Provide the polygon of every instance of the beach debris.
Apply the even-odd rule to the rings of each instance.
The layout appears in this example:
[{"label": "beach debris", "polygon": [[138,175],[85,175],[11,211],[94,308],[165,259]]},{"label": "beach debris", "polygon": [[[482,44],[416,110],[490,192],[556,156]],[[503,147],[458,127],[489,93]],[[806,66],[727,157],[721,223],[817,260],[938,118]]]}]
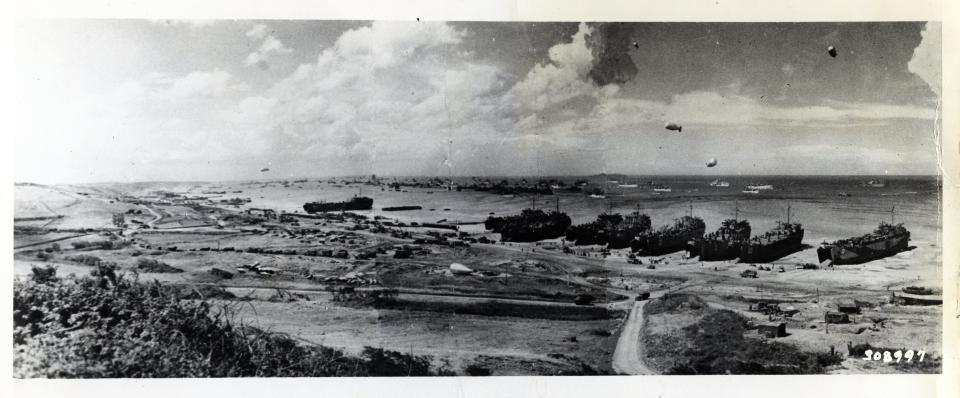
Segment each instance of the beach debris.
[{"label": "beach debris", "polygon": [[834,46],[829,46],[827,49],[828,54],[835,59],[838,53],[837,50]]},{"label": "beach debris", "polygon": [[673,131],[682,132],[682,126],[679,125],[673,122],[670,122],[665,125],[665,129]]},{"label": "beach debris", "polygon": [[706,164],[707,167],[711,167],[711,168],[717,165],[718,164],[718,160],[715,158],[711,158]]}]

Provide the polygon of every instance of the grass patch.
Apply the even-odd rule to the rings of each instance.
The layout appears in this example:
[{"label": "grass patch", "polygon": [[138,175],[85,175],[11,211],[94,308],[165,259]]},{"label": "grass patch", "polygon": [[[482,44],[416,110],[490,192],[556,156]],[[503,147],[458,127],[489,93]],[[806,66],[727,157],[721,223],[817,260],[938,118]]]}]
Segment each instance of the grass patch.
[{"label": "grass patch", "polygon": [[457,303],[433,301],[408,300],[389,297],[381,297],[373,302],[374,307],[380,309],[394,309],[412,311],[424,311],[489,316],[505,316],[540,319],[567,320],[575,321],[608,319],[623,315],[621,311],[612,311],[602,307],[588,306],[555,306],[531,304],[508,303],[496,301],[487,301],[467,303]]}]

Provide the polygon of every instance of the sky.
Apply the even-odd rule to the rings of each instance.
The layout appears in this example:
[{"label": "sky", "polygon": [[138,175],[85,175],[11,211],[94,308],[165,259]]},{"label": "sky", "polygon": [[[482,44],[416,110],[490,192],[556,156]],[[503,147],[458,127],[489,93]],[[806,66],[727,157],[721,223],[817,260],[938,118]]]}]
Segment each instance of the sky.
[{"label": "sky", "polygon": [[[599,173],[711,175],[936,174],[939,123],[941,31],[940,23],[569,23],[376,21],[190,20],[18,20],[16,27],[15,181],[46,183],[154,181],[201,181],[354,175],[587,175]],[[664,129],[667,122],[683,126],[681,132]],[[836,47],[837,57],[828,55],[828,46]],[[715,168],[704,164],[716,157]]]}]

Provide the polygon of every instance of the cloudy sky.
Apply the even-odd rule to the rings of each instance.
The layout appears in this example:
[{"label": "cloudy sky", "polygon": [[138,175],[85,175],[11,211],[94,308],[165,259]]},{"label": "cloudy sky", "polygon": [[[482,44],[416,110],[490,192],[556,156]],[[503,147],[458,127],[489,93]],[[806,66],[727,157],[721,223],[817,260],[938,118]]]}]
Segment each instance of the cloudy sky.
[{"label": "cloudy sky", "polygon": [[[209,180],[344,175],[581,175],[597,173],[668,174],[934,174],[937,166],[935,137],[940,87],[940,25],[935,23],[725,23],[470,23],[330,21],[275,21],[22,20],[17,23],[15,180],[47,183],[156,180]],[[664,129],[668,121],[683,125],[682,134]],[[720,161],[713,169],[703,165],[711,157]],[[835,59],[827,54],[828,45],[838,49]]]}]

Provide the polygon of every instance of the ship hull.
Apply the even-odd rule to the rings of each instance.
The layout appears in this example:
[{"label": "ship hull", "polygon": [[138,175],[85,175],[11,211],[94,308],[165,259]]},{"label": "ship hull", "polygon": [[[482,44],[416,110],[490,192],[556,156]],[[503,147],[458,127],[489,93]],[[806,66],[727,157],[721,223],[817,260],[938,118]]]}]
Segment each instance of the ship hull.
[{"label": "ship hull", "polygon": [[754,243],[742,244],[739,257],[741,263],[766,263],[774,261],[801,250],[804,232],[802,230],[778,241],[766,244]]},{"label": "ship hull", "polygon": [[715,261],[730,260],[736,258],[740,255],[740,244],[726,241],[706,240],[698,240],[695,244],[693,253],[698,254],[701,261]]},{"label": "ship hull", "polygon": [[715,261],[732,260],[740,256],[740,242],[731,242],[719,240],[698,240],[694,245],[694,249],[693,254],[700,256],[700,261]]},{"label": "ship hull", "polygon": [[899,235],[867,244],[854,247],[849,246],[824,245],[817,249],[818,258],[821,263],[827,260],[831,260],[832,264],[838,265],[847,264],[859,264],[890,256],[908,249],[910,233]]},{"label": "ship hull", "polygon": [[700,239],[705,232],[705,228],[701,228],[689,232],[672,236],[640,236],[631,243],[631,249],[641,255],[652,256],[668,254],[683,250],[692,250],[689,243],[691,240]]},{"label": "ship hull", "polygon": [[358,198],[345,202],[314,202],[308,203],[303,206],[304,210],[309,214],[314,214],[320,212],[355,211],[362,210],[372,210],[373,200],[369,198]]}]

